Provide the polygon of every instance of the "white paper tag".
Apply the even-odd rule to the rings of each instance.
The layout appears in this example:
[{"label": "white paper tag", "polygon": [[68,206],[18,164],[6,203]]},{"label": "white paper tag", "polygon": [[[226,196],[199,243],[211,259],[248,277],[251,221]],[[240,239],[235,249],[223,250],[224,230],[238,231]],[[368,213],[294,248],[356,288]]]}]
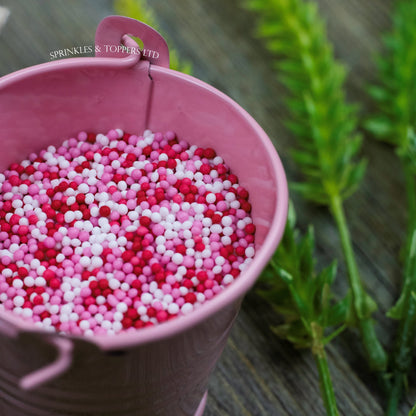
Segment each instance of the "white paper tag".
[{"label": "white paper tag", "polygon": [[0,6],[0,32],[5,25],[8,18],[10,14],[10,13],[9,9]]}]

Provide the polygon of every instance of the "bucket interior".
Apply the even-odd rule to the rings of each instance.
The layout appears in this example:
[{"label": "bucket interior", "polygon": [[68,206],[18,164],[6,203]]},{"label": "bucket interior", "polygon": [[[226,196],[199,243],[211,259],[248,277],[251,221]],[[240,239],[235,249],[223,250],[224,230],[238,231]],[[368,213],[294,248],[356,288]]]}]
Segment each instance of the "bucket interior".
[{"label": "bucket interior", "polygon": [[[0,79],[0,141],[2,148],[0,155],[0,172],[12,162],[17,162],[25,158],[32,152],[37,152],[50,145],[58,145],[65,139],[72,137],[80,131],[87,131],[104,133],[113,128],[120,128],[129,133],[141,134],[146,127],[155,132],[175,131],[179,138],[196,145],[213,147],[238,177],[240,183],[248,189],[252,206],[252,214],[256,227],[256,245],[257,249],[263,244],[278,211],[284,209],[278,206],[288,201],[278,201],[279,183],[275,150],[263,131],[251,117],[237,104],[219,91],[196,79],[161,67],[153,66],[149,69],[149,64],[144,61],[133,67],[124,68],[110,63],[121,59],[91,58],[78,58],[41,65],[23,70]],[[283,177],[281,183],[285,185]]]}]

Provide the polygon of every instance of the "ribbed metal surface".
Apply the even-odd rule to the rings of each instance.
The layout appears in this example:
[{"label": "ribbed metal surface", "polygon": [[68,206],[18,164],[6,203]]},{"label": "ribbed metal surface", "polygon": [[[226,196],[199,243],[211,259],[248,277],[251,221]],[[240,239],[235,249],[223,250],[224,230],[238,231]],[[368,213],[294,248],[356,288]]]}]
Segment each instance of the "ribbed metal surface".
[{"label": "ribbed metal surface", "polygon": [[9,359],[0,362],[0,415],[15,416],[188,416],[194,415],[207,389],[208,378],[212,370],[212,364],[217,361],[225,345],[230,328],[237,312],[236,305],[230,305],[229,309],[221,312],[229,317],[227,321],[211,319],[187,332],[165,340],[124,351],[102,351],[85,340],[74,340],[74,357],[72,367],[59,378],[32,391],[24,391],[19,388],[18,383],[21,377],[37,368],[39,363],[46,363],[53,359],[53,349],[35,337],[26,336],[15,339],[0,336],[0,354]]}]

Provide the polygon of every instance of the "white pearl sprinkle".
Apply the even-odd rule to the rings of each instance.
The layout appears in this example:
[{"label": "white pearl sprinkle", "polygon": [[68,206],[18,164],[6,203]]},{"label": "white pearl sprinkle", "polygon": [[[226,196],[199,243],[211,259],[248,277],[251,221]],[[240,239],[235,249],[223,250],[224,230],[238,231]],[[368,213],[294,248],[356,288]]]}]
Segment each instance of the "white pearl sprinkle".
[{"label": "white pearl sprinkle", "polygon": [[153,299],[153,296],[149,293],[143,293],[141,296],[141,302],[145,305],[147,305],[151,303]]},{"label": "white pearl sprinkle", "polygon": [[175,253],[174,255],[173,253],[172,259],[171,257],[172,262],[178,265],[182,264],[183,262],[183,255],[179,253]]},{"label": "white pearl sprinkle", "polygon": [[182,314],[186,315],[193,311],[194,307],[191,303],[186,303],[182,305],[181,310]]},{"label": "white pearl sprinkle", "polygon": [[23,297],[21,296],[15,296],[13,300],[14,305],[17,307],[22,307],[25,301]]}]

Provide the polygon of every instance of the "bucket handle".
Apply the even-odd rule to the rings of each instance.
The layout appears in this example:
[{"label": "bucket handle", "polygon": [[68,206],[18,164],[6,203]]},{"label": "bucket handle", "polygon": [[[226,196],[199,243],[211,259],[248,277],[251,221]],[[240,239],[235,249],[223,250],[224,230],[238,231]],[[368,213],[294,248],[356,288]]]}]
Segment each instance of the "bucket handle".
[{"label": "bucket handle", "polygon": [[66,371],[68,370],[72,363],[72,358],[73,344],[69,339],[54,337],[42,338],[57,350],[57,355],[55,360],[51,363],[22,377],[19,382],[19,387],[25,390],[31,390],[58,377]]},{"label": "bucket handle", "polygon": [[[153,28],[137,20],[128,17],[112,15],[105,18],[100,22],[97,28],[95,38],[95,53],[96,57],[112,57],[121,58],[127,55],[139,55],[141,60],[145,60],[153,64],[164,67],[169,68],[169,50],[165,39]],[[126,35],[131,35],[140,38],[143,43],[143,49],[140,50],[137,44],[132,40],[126,44]]]},{"label": "bucket handle", "polygon": [[52,346],[56,351],[56,357],[54,361],[41,368],[34,371],[22,377],[18,383],[19,387],[25,390],[31,390],[36,388],[43,384],[56,378],[68,370],[72,363],[73,357],[72,353],[73,349],[73,345],[72,341],[66,338],[46,334],[43,332],[27,331],[23,328],[19,326],[18,322],[14,318],[8,319],[1,317],[0,320],[0,333],[10,338],[17,338],[21,333],[30,334],[33,336],[37,336],[43,341]]}]

